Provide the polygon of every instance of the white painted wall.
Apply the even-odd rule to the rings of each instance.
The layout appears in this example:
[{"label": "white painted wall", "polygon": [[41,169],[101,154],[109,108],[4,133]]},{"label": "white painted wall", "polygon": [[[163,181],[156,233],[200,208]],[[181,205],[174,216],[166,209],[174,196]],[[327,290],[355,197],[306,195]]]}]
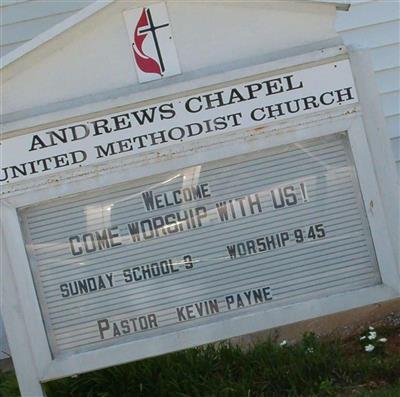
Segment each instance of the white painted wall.
[{"label": "white painted wall", "polygon": [[338,13],[336,25],[338,32],[342,35],[344,42],[348,47],[369,49],[372,59],[374,71],[380,94],[382,106],[386,121],[386,134],[391,143],[394,158],[400,179],[400,51],[400,2],[396,0],[370,0],[366,1],[353,1],[349,12]]},{"label": "white painted wall", "polygon": [[[2,17],[0,21],[0,28],[2,39],[0,46],[0,57],[10,52],[56,24],[64,20],[89,4],[93,3],[96,0],[6,0],[2,0],[0,6],[0,10]],[[340,3],[347,2],[347,0],[336,0]]]},{"label": "white painted wall", "polygon": [[[128,38],[122,12],[128,8],[126,0],[116,2],[7,67],[4,72],[4,85],[5,99],[3,109],[6,121],[11,118],[7,114],[17,113],[14,117],[19,119],[28,113],[44,113],[56,105],[59,109],[68,106],[66,102],[89,96],[92,103],[97,94],[115,95],[113,91],[129,87],[135,90],[149,89],[149,84],[139,87],[131,53],[127,49]],[[251,65],[258,59],[280,51],[283,57],[288,56],[288,49],[338,37],[334,28],[335,6],[326,4],[289,2],[256,4],[236,3],[222,4],[202,2],[172,2],[167,6],[184,79],[188,79],[195,74],[209,74],[211,70],[222,71],[236,67],[232,64]],[[177,81],[177,77],[158,84],[167,84]],[[291,28],[282,30],[282,21]],[[276,35],[277,30],[283,33]]]},{"label": "white painted wall", "polygon": [[0,11],[2,16],[0,20],[0,28],[2,40],[0,46],[0,57],[25,43],[36,36],[75,13],[78,10],[93,2],[93,0],[56,0],[52,1],[46,0],[1,0]]}]

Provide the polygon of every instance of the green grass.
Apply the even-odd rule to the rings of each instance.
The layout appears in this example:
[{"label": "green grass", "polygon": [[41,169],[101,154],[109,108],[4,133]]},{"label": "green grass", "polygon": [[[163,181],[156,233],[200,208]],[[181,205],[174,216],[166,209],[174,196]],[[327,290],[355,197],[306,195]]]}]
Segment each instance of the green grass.
[{"label": "green grass", "polygon": [[[374,354],[364,352],[357,344],[346,344],[337,340],[320,340],[312,334],[306,334],[302,341],[294,345],[282,347],[270,340],[245,350],[227,344],[211,345],[84,374],[75,377],[52,382],[45,385],[48,397],[274,397],[317,396],[326,397],[341,396],[400,397],[400,356],[397,352]],[[3,374],[0,378],[0,397],[18,397],[18,387],[12,374]]]}]

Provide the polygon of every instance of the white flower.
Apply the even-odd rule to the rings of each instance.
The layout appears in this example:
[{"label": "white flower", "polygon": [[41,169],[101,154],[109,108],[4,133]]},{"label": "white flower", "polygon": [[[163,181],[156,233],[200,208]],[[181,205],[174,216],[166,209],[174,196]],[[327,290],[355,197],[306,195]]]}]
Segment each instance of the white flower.
[{"label": "white flower", "polygon": [[366,339],[366,336],[362,336],[361,338],[360,336],[360,340],[362,340]]},{"label": "white flower", "polygon": [[369,344],[365,346],[365,351],[368,352],[372,352],[375,348],[372,344]]},{"label": "white flower", "polygon": [[283,347],[287,345],[287,341],[285,340],[283,340],[280,344],[281,347]]},{"label": "white flower", "polygon": [[368,336],[368,339],[371,340],[375,339],[377,335],[376,332],[372,331],[371,331]]},{"label": "white flower", "polygon": [[314,351],[315,350],[311,347],[309,348],[307,348],[307,352],[309,353],[313,353]]},{"label": "white flower", "polygon": [[387,338],[382,338],[378,339],[378,341],[383,343],[387,342]]},{"label": "white flower", "polygon": [[374,327],[370,326],[369,325],[369,330],[372,331],[374,330]]}]

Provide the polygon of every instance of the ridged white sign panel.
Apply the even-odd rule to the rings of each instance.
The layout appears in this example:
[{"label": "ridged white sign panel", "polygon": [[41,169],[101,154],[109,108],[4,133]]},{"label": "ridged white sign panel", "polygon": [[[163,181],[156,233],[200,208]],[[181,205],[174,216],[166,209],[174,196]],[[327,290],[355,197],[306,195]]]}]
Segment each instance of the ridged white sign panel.
[{"label": "ridged white sign panel", "polygon": [[209,163],[100,190],[50,201],[20,210],[31,267],[52,351],[56,355],[94,349],[161,334],[166,334],[212,322],[222,322],[233,316],[243,316],[253,311],[263,311],[271,307],[376,285],[381,282],[351,154],[345,133],[330,136]]}]

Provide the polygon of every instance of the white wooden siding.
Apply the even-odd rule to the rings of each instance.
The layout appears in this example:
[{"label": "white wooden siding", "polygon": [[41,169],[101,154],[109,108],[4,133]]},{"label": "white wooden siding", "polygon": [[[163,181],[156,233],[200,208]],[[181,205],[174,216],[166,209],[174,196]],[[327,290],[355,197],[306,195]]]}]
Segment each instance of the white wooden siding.
[{"label": "white wooden siding", "polygon": [[371,1],[359,2],[353,1],[349,12],[338,12],[336,28],[341,34],[346,45],[350,47],[370,49],[375,73],[381,98],[382,107],[386,120],[387,127],[386,131],[390,140],[398,172],[400,178],[400,79],[400,2],[388,0],[369,0]]},{"label": "white wooden siding", "polygon": [[82,8],[93,2],[93,0],[59,0],[55,1],[41,0],[31,0],[27,1],[13,0],[2,0],[0,8],[1,16],[0,26],[1,28],[1,37],[0,56],[2,56],[47,30],[56,24],[62,21]]}]

